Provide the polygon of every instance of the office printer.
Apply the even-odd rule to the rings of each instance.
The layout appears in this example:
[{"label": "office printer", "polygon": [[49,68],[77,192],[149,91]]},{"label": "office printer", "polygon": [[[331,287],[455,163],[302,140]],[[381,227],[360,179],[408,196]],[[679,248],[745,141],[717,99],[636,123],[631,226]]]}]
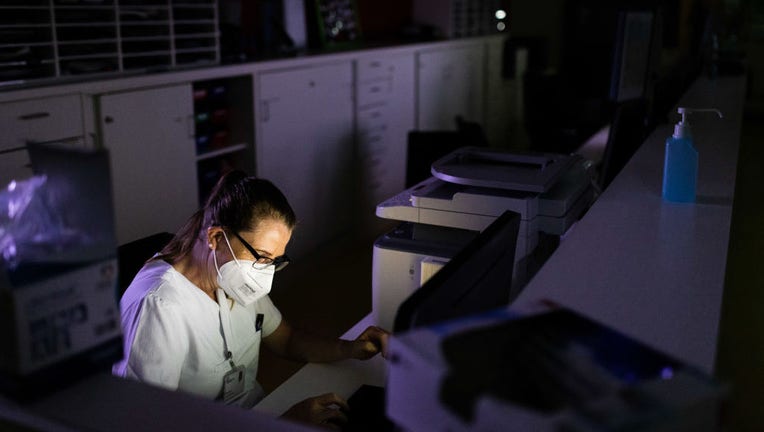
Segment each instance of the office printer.
[{"label": "office printer", "polygon": [[475,431],[713,431],[722,430],[722,409],[725,397],[724,387],[707,374],[653,349],[617,331],[566,308],[541,306],[519,310],[512,307],[411,329],[392,338],[389,350],[390,363],[386,389],[386,416],[403,430],[414,431]]},{"label": "office printer", "polygon": [[522,215],[515,255],[516,259],[513,281],[513,297],[517,294],[526,280],[529,258],[538,245],[540,232],[560,237],[583,213],[595,198],[586,162],[581,156],[543,153],[519,153],[487,148],[463,147],[433,162],[431,169],[433,176],[415,185],[378,205],[375,212],[378,217],[401,221],[396,228],[378,238],[374,243],[372,273],[372,293],[373,312],[377,325],[391,329],[395,312],[402,301],[423,283],[475,236],[507,209]]}]

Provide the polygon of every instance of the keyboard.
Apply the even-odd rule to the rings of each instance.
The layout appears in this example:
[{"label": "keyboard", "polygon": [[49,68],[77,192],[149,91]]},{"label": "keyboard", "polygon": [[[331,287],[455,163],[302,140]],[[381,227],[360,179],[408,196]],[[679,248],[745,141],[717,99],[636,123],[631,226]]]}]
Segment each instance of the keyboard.
[{"label": "keyboard", "polygon": [[348,423],[343,426],[342,430],[345,432],[391,432],[396,430],[393,422],[386,417],[385,410],[385,390],[383,387],[365,384],[353,393],[347,401],[350,409],[348,416]]}]

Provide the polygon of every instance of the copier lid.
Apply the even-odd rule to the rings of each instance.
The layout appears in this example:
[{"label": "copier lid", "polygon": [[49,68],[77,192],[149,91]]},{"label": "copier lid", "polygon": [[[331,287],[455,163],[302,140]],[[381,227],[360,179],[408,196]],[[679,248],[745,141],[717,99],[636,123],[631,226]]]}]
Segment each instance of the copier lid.
[{"label": "copier lid", "polygon": [[575,157],[561,154],[539,153],[521,153],[475,147],[463,147],[452,152],[432,163],[431,171],[434,176],[447,182],[465,185],[542,193],[552,187],[557,181],[575,162]]}]

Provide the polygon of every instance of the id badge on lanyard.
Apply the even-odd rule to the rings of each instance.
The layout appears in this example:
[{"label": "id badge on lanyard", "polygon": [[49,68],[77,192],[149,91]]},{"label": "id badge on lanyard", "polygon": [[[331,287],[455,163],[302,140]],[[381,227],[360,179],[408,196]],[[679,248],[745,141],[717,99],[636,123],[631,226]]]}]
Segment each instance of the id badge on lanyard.
[{"label": "id badge on lanyard", "polygon": [[231,403],[242,397],[246,393],[245,384],[247,371],[245,367],[234,363],[232,353],[228,348],[228,343],[230,332],[230,317],[228,307],[228,302],[222,289],[218,289],[217,293],[218,301],[220,308],[220,317],[224,343],[225,355],[231,366],[231,370],[226,373],[223,378],[223,400],[226,404]]},{"label": "id badge on lanyard", "polygon": [[[243,366],[239,365],[240,366],[233,366],[231,370],[224,375],[223,382],[223,401],[227,404],[237,400],[245,394],[245,381],[246,371]],[[232,366],[233,362],[231,362]]]}]

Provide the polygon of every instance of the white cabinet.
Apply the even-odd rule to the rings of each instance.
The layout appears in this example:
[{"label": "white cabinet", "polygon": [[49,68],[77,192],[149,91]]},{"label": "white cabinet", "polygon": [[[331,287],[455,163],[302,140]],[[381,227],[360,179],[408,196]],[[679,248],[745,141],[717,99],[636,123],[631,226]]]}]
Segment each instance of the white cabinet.
[{"label": "white cabinet", "polygon": [[[109,80],[73,82],[66,85],[0,91],[0,182],[30,175],[25,145],[28,140],[66,140],[81,145],[103,144],[111,153],[118,241],[123,243],[160,231],[175,231],[198,207],[200,195],[204,196],[223,171],[235,167],[271,180],[284,191],[297,212],[299,223],[289,250],[295,256],[315,250],[316,246],[357,229],[375,228],[374,206],[404,189],[408,131],[413,130],[454,130],[456,115],[483,124],[491,138],[506,135],[506,92],[511,91],[501,79],[501,41],[497,38],[476,38],[415,45],[349,52],[159,74],[148,74]],[[203,91],[218,102],[204,104]],[[219,97],[218,89],[224,89],[225,97]]]},{"label": "white cabinet", "polygon": [[353,193],[354,166],[353,89],[352,62],[345,61],[337,63],[323,64],[293,69],[261,72],[257,79],[256,175],[270,180],[282,190],[297,213],[299,224],[290,243],[289,253],[295,256],[304,255],[324,243],[348,231],[354,202]]},{"label": "white cabinet", "polygon": [[407,133],[415,128],[415,68],[413,52],[394,56],[372,55],[360,56],[356,62],[356,113],[358,161],[360,170],[359,187],[361,221],[365,223],[376,220],[375,209],[377,204],[403,190],[405,186],[407,139]]},{"label": "white cabinet", "polygon": [[455,116],[460,116],[466,120],[483,123],[484,45],[481,41],[474,44],[456,47],[440,48],[419,52],[417,56],[417,130],[455,130]]},{"label": "white cabinet", "polygon": [[30,167],[28,154],[25,148],[26,143],[32,141],[49,141],[58,140],[68,142],[74,145],[84,145],[84,122],[81,96],[77,94],[16,101],[0,105],[0,130],[3,134],[0,138],[0,187],[5,186],[10,180],[27,178],[32,175]]},{"label": "white cabinet", "polygon": [[178,85],[102,95],[98,97],[102,143],[110,152],[117,237],[118,243],[122,244],[162,231],[175,232],[198,207],[196,166],[194,141],[192,91],[191,84]]}]

